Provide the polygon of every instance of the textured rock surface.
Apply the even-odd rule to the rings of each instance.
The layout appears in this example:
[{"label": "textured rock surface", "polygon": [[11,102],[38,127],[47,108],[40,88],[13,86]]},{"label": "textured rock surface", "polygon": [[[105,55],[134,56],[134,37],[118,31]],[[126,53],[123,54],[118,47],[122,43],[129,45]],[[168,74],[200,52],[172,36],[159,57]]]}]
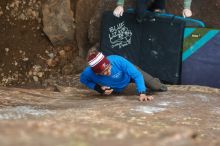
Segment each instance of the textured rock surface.
[{"label": "textured rock surface", "polygon": [[168,146],[172,145],[179,146],[192,146],[196,145],[205,146],[216,146],[220,144],[219,138],[220,130],[220,90],[210,88],[191,86],[170,86],[168,92],[154,94],[155,99],[153,101],[140,103],[137,98],[133,93],[135,89],[132,84],[122,95],[104,97],[86,89],[78,84],[78,76],[73,80],[76,81],[75,87],[66,87],[56,86],[60,92],[53,92],[45,90],[41,90],[10,88],[0,88],[0,145],[5,146],[9,146],[30,145],[35,146],[42,145],[67,146],[71,145],[80,146],[104,146],[120,146],[124,145],[129,146],[150,146],[154,145],[161,146]]},{"label": "textured rock surface", "polygon": [[73,13],[71,9],[70,0],[48,0],[44,2],[42,7],[43,19],[43,23],[44,27],[43,29],[46,34],[49,38],[53,45],[62,45],[73,44],[74,40],[75,27],[74,22]]},{"label": "textured rock surface", "polygon": [[88,50],[91,45],[89,44],[88,35],[88,29],[90,24],[90,20],[95,10],[96,10],[96,6],[99,0],[78,0],[76,7],[76,17],[75,17],[77,25],[76,32],[76,39],[79,51],[79,55],[83,57],[85,57]]}]

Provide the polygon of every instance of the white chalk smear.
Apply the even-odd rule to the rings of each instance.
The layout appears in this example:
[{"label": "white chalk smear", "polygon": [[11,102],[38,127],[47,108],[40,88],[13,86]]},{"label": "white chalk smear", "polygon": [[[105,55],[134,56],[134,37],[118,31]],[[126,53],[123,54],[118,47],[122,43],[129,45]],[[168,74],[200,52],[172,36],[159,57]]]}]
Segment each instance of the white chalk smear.
[{"label": "white chalk smear", "polygon": [[208,102],[209,100],[207,96],[200,94],[196,94],[192,95],[195,97],[199,97],[203,102]]},{"label": "white chalk smear", "polygon": [[9,107],[0,109],[0,120],[18,119],[27,118],[31,116],[32,117],[36,117],[43,116],[48,114],[52,114],[55,113],[46,109],[39,109],[29,106],[17,106],[15,107]]},{"label": "white chalk smear", "polygon": [[215,107],[212,111],[212,113],[219,114],[220,114],[220,107]]},{"label": "white chalk smear", "polygon": [[140,112],[143,112],[148,114],[152,114],[160,112],[165,110],[165,108],[154,107],[150,106],[139,106],[134,109],[130,109],[132,110]]},{"label": "white chalk smear", "polygon": [[163,106],[178,106],[183,103],[181,102],[183,101],[172,101],[174,102],[166,101],[162,101],[157,104],[157,105],[165,107]]},{"label": "white chalk smear", "polygon": [[158,104],[158,105],[163,106],[167,106],[171,103],[167,101],[163,101],[159,103]]}]

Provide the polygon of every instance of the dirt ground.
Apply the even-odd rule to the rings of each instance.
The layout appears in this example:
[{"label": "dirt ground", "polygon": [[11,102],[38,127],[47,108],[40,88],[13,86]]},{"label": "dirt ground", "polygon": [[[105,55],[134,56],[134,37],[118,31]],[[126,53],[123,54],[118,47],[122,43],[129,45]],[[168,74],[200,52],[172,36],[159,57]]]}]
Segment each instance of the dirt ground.
[{"label": "dirt ground", "polygon": [[[12,0],[8,1],[1,1],[0,4],[1,8],[4,12],[4,14],[0,16],[0,24],[1,30],[0,36],[1,40],[0,44],[1,50],[0,56],[1,70],[5,72],[1,72],[1,80],[6,84],[10,82],[13,84],[13,82],[17,82],[19,84],[23,84],[20,82],[24,82],[25,74],[27,77],[27,71],[30,70],[36,61],[39,61],[39,57],[41,55],[45,57],[45,50],[51,46],[47,39],[45,39],[44,33],[40,30],[41,26],[41,19],[38,20],[34,18],[32,19],[22,20],[29,17],[22,15],[22,10],[18,10],[14,12],[9,8],[11,8],[9,4],[13,2]],[[30,7],[25,5],[24,10]],[[20,17],[23,16],[24,18]]]},{"label": "dirt ground", "polygon": [[[0,56],[0,85],[5,86],[33,86],[35,87],[42,86],[45,80],[50,78],[54,79],[62,75],[70,74],[74,74],[74,66],[70,65],[74,59],[78,55],[78,51],[74,49],[74,46],[53,47],[49,40],[43,31],[41,8],[41,0],[29,0],[31,1],[24,0],[20,1],[12,0],[6,1],[0,1]],[[53,60],[50,58],[56,58]],[[68,73],[68,69],[70,70]]]}]

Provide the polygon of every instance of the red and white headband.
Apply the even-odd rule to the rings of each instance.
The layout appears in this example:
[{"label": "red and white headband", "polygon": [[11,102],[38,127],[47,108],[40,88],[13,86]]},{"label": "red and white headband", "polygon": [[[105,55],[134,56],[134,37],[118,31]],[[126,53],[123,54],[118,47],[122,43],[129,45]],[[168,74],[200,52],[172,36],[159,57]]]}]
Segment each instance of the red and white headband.
[{"label": "red and white headband", "polygon": [[88,62],[91,67],[93,67],[99,63],[104,57],[105,56],[101,53],[98,53],[97,56],[90,61]]}]

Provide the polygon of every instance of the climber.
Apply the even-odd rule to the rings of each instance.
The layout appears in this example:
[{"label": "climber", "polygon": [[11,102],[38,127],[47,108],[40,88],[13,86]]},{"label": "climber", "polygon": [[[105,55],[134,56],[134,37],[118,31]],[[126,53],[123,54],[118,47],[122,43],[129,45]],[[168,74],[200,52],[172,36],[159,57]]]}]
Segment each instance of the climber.
[{"label": "climber", "polygon": [[[99,52],[95,49],[91,49],[88,53],[87,62],[88,60],[89,66],[84,69],[80,76],[80,81],[89,88],[95,90],[100,93],[104,95],[109,95],[113,93],[119,93],[125,89],[128,85],[128,84],[133,82],[136,84],[136,88],[138,92],[140,102],[141,101],[145,101],[152,100],[154,96],[148,95],[145,94],[150,91],[148,90],[150,89],[154,91],[166,91],[167,87],[163,84],[156,78],[154,78],[148,74],[143,75],[147,78],[144,81],[144,78],[141,72],[130,62],[124,58],[120,56],[116,55],[111,55],[107,57],[106,57],[100,52]],[[146,83],[148,88],[146,88],[145,82]]]}]

